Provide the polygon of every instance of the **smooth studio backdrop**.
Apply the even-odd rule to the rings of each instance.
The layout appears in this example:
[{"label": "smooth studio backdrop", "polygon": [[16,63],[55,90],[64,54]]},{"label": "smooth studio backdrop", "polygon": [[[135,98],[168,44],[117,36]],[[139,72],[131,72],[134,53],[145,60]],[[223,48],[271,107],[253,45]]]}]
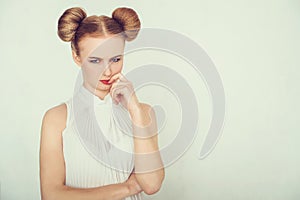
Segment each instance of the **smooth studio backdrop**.
[{"label": "smooth studio backdrop", "polygon": [[[72,94],[79,69],[72,60],[69,43],[62,42],[56,34],[57,20],[65,9],[75,6],[81,6],[86,9],[88,15],[110,15],[116,7],[125,6],[134,8],[140,16],[142,27],[162,28],[176,31],[187,36],[202,46],[214,62],[223,82],[226,98],[226,117],[222,135],[213,152],[203,160],[199,160],[198,156],[209,126],[212,111],[209,93],[203,81],[194,77],[189,65],[183,62],[177,57],[166,52],[152,51],[137,52],[129,55],[124,65],[125,72],[145,63],[155,62],[174,68],[188,80],[195,92],[199,106],[199,131],[194,142],[181,158],[166,169],[166,177],[160,192],[146,199],[164,199],[247,200],[259,199],[268,200],[291,200],[300,198],[300,139],[299,130],[300,94],[299,85],[300,61],[299,57],[300,47],[300,2],[295,0],[209,1],[190,0],[184,1],[107,0],[99,1],[68,1],[62,2],[29,0],[25,1],[2,0],[0,4],[0,68],[1,112],[0,161],[1,200],[40,199],[39,178],[39,152],[40,132],[42,117],[47,110],[67,100]],[[180,110],[172,93],[156,86],[148,86],[137,92],[143,102],[156,103],[157,99],[151,97],[151,93],[166,95],[161,99],[165,106],[167,117],[166,127],[159,144],[166,145],[173,140],[178,128],[178,114]]]}]

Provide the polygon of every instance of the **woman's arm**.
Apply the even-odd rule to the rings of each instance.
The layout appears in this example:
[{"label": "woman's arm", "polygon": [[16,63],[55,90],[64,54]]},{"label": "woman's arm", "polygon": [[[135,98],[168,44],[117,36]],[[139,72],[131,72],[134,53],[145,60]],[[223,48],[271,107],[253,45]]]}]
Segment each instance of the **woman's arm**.
[{"label": "woman's arm", "polygon": [[160,189],[165,173],[158,146],[157,131],[156,118],[155,113],[151,106],[147,104],[141,103],[138,106],[130,110],[130,113],[133,125],[134,142],[135,162],[135,167],[136,177],[139,184],[143,190],[147,194],[154,194]]},{"label": "woman's arm", "polygon": [[113,200],[118,200],[138,193],[142,191],[138,184],[134,175],[131,176],[126,182],[117,184],[108,185],[100,187],[85,189],[69,187],[65,185],[65,168],[63,155],[62,136],[62,131],[64,130],[66,122],[66,105],[62,104],[51,109],[46,112],[43,118],[41,130],[40,151],[40,183],[42,200],[102,200],[106,199]]},{"label": "woman's arm", "polygon": [[112,98],[114,103],[118,104],[121,103],[129,112],[132,122],[133,127],[134,143],[134,153],[135,159],[134,163],[136,176],[138,183],[146,194],[153,194],[157,192],[160,188],[164,177],[164,168],[162,163],[158,146],[156,118],[155,113],[151,106],[147,104],[140,103],[134,91],[134,88],[132,84],[125,76],[120,73],[117,73],[111,77],[109,83],[113,83],[110,89],[110,94]]}]

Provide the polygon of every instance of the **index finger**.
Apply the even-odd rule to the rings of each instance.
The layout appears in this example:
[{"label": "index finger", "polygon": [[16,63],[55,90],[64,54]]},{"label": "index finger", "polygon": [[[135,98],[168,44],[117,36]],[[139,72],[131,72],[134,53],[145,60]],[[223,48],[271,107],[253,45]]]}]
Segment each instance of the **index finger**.
[{"label": "index finger", "polygon": [[119,79],[123,81],[124,81],[128,80],[120,73],[119,73],[117,74],[116,74],[113,76],[112,77],[109,81],[109,83],[111,83],[116,80]]}]

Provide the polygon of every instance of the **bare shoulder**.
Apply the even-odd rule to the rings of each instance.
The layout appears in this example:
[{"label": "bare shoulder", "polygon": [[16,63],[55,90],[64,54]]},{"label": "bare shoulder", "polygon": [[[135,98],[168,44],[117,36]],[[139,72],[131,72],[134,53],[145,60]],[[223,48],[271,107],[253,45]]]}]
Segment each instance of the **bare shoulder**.
[{"label": "bare shoulder", "polygon": [[66,127],[67,113],[67,107],[65,103],[62,103],[62,104],[55,106],[47,110],[44,115],[43,119],[43,123],[42,125],[48,129],[50,129],[58,131],[62,131]]},{"label": "bare shoulder", "polygon": [[65,169],[64,162],[63,147],[62,132],[66,125],[67,109],[66,104],[62,103],[47,110],[44,115],[42,122],[41,134],[40,145],[40,179],[41,187],[43,195],[50,189],[58,186],[62,186],[65,181]]}]

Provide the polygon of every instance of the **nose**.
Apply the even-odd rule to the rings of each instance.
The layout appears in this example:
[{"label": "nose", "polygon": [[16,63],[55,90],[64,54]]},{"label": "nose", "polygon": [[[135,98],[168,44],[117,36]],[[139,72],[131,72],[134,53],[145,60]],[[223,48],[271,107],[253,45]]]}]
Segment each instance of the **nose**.
[{"label": "nose", "polygon": [[111,63],[110,62],[106,62],[105,65],[105,67],[103,75],[106,76],[110,76],[112,72],[110,66]]}]

